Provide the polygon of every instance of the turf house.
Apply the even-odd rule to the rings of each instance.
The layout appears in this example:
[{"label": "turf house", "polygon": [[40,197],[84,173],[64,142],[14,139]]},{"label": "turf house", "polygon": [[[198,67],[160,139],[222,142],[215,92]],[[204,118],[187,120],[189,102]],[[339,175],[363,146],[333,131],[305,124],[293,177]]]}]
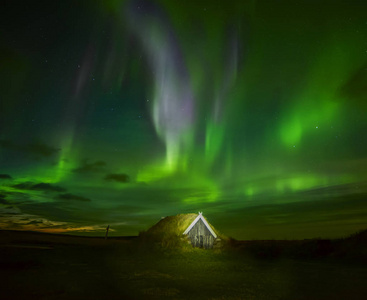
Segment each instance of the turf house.
[{"label": "turf house", "polygon": [[222,241],[225,236],[219,234],[214,227],[210,225],[200,211],[199,214],[190,213],[188,214],[181,214],[173,216],[162,217],[160,221],[154,225],[145,232],[140,232],[140,237],[143,239],[152,241],[157,243],[164,247],[183,247],[182,243],[191,245],[194,247],[205,248],[203,249],[217,248],[222,246]]}]

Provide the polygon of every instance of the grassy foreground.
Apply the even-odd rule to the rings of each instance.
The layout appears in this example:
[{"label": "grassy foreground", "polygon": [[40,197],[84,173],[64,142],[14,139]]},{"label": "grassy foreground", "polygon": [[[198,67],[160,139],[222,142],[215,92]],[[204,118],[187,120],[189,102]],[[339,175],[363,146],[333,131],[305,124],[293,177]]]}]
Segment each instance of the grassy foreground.
[{"label": "grassy foreground", "polygon": [[[20,232],[0,231],[0,280],[1,299],[293,299],[366,299],[367,291],[367,266],[358,260],[350,261],[326,258],[296,259],[285,256],[269,257],[252,255],[260,242],[247,248],[245,243],[219,250],[185,249],[181,251],[156,249],[150,244],[134,239],[103,239]],[[262,244],[260,253],[267,248]]]}]

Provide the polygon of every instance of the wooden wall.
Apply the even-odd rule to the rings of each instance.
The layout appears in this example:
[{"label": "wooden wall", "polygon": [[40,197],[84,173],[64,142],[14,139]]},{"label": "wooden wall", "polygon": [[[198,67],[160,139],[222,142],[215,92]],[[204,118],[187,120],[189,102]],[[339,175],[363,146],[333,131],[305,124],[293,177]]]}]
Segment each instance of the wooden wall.
[{"label": "wooden wall", "polygon": [[207,249],[212,248],[214,243],[215,239],[213,236],[207,228],[201,219],[200,219],[189,232],[188,235],[192,245],[195,247],[205,248]]}]

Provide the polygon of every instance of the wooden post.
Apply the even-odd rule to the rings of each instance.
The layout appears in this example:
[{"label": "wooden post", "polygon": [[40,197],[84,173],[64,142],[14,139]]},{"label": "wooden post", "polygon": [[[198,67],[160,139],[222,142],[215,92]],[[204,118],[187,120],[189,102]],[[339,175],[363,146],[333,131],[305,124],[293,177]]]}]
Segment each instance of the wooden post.
[{"label": "wooden post", "polygon": [[106,229],[105,241],[107,239],[108,235],[109,227],[111,226],[108,225]]}]

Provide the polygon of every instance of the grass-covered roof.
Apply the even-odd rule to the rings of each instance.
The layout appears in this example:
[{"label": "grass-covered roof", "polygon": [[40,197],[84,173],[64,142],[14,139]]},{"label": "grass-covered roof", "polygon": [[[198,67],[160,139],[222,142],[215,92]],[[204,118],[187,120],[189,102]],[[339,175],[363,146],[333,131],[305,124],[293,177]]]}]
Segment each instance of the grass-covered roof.
[{"label": "grass-covered roof", "polygon": [[170,234],[177,235],[182,235],[183,233],[186,229],[195,219],[198,215],[198,214],[191,213],[189,214],[181,214],[174,216],[168,216],[162,219],[148,230],[147,233],[152,234],[163,234],[161,233],[172,235]]},{"label": "grass-covered roof", "polygon": [[[173,216],[168,216],[162,219],[156,224],[149,229],[146,233],[154,235],[172,235],[181,236],[184,232],[196,218],[199,215],[194,213],[190,213],[188,214],[181,214]],[[215,229],[207,220],[208,223],[215,233],[219,236],[218,232]]]}]

